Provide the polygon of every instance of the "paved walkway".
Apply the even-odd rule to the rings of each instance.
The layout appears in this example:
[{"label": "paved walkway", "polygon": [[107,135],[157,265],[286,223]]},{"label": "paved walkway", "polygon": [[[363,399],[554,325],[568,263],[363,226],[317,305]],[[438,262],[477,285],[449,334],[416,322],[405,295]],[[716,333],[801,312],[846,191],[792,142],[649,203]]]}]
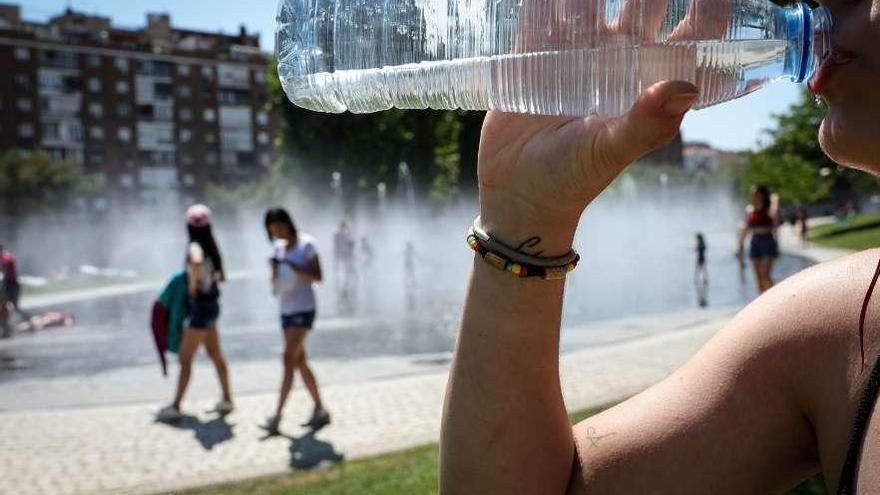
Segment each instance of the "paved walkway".
[{"label": "paved walkway", "polygon": [[[154,493],[274,473],[406,448],[438,440],[441,408],[448,367],[443,365],[423,374],[327,385],[322,392],[334,416],[334,424],[311,437],[295,424],[308,416],[308,400],[301,388],[294,392],[283,430],[291,436],[266,438],[258,425],[274,405],[275,393],[262,393],[238,398],[238,411],[225,418],[202,412],[192,403],[186,407],[193,414],[176,427],[153,422],[149,405],[142,404],[0,413],[0,494],[87,494]],[[560,370],[568,408],[578,409],[631,395],[657,382],[678,367],[735,313],[735,307],[648,317],[637,317],[590,325],[585,331],[629,331],[645,327],[644,336],[627,341],[565,353]]]},{"label": "paved walkway", "polygon": [[[292,396],[286,422],[281,427],[289,436],[267,438],[258,425],[273,408],[275,393],[260,392],[238,397],[238,411],[225,418],[201,411],[198,404],[186,404],[192,415],[175,427],[153,422],[149,403],[0,412],[0,494],[149,494],[275,473],[416,446],[437,440],[448,365],[442,357],[430,367],[414,367],[397,363],[348,363],[348,367],[370,366],[357,380],[330,381],[322,390],[335,419],[333,425],[310,437],[297,423],[308,415],[308,399],[300,387]],[[685,361],[736,313],[736,307],[598,322],[571,334],[626,333],[632,339],[578,350],[562,355],[561,377],[567,405],[572,411],[628,396],[657,383]],[[847,252],[800,244],[795,231],[784,228],[779,232],[783,251],[823,262]],[[84,293],[44,296],[44,304],[55,298],[101,297],[105,290],[97,289]],[[88,386],[70,388],[73,394],[88,394]],[[130,286],[128,290],[154,289],[146,284],[142,287]]]}]

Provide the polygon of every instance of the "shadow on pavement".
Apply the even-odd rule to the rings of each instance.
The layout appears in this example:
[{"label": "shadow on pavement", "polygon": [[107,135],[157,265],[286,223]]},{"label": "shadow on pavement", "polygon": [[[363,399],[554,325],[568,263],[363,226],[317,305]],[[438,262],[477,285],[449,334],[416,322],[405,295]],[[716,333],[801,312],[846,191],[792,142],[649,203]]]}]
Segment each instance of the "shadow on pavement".
[{"label": "shadow on pavement", "polygon": [[212,450],[214,446],[232,439],[234,435],[231,425],[226,421],[226,417],[221,415],[216,418],[209,421],[203,421],[196,417],[191,415],[184,415],[179,421],[171,423],[169,422],[159,422],[177,429],[186,430],[193,430],[195,437],[205,450]]},{"label": "shadow on pavement", "polygon": [[315,436],[319,430],[313,430],[299,437],[288,437],[291,441],[289,450],[291,455],[289,464],[292,469],[306,470],[314,468],[325,462],[336,464],[344,461],[344,455],[337,452],[331,443],[317,439]]},{"label": "shadow on pavement", "polygon": [[338,464],[345,460],[345,455],[337,452],[331,443],[317,439],[316,435],[323,427],[311,429],[306,433],[298,437],[290,435],[277,431],[268,431],[264,426],[265,434],[259,441],[281,436],[290,440],[290,460],[289,465],[291,469],[302,470],[308,470],[319,466],[324,463]]}]

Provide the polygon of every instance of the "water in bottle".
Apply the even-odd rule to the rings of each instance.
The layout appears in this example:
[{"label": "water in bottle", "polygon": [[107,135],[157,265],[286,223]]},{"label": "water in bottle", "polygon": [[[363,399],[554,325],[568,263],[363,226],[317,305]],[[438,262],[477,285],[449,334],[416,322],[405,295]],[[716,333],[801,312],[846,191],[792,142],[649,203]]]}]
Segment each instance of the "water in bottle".
[{"label": "water in bottle", "polygon": [[625,114],[642,91],[661,80],[684,80],[694,83],[701,92],[696,108],[703,108],[743,96],[777,80],[807,81],[830,48],[831,15],[824,8],[813,10],[803,2],[784,8],[765,0],[280,0],[276,44],[279,75],[288,97],[298,106],[324,112],[376,112],[394,107],[409,109],[488,109],[554,115],[584,116],[593,113],[611,116]]}]

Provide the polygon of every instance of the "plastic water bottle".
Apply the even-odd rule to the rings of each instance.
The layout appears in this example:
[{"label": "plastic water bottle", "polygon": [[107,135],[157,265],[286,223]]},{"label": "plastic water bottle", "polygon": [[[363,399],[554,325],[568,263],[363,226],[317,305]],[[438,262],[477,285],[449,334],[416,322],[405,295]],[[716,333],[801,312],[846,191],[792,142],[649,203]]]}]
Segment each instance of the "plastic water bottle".
[{"label": "plastic water bottle", "polygon": [[813,10],[803,2],[783,9],[767,0],[279,0],[276,47],[279,73],[286,94],[298,106],[324,112],[376,112],[394,107],[409,109],[499,109],[511,112],[580,116],[596,113],[612,116],[625,113],[644,89],[661,80],[688,80],[701,89],[697,109],[735,99],[786,77],[799,83],[809,79],[830,49],[831,16],[824,8]]}]

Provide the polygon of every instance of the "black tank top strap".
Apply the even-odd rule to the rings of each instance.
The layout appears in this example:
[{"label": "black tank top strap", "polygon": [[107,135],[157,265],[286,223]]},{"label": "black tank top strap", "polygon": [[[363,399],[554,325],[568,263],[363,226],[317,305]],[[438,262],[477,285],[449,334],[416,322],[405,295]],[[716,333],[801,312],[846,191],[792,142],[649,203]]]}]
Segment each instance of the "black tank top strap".
[{"label": "black tank top strap", "polygon": [[878,357],[860,402],[854,424],[853,431],[850,441],[839,484],[838,495],[855,495],[855,483],[868,425],[875,409],[880,391],[880,357]]}]

